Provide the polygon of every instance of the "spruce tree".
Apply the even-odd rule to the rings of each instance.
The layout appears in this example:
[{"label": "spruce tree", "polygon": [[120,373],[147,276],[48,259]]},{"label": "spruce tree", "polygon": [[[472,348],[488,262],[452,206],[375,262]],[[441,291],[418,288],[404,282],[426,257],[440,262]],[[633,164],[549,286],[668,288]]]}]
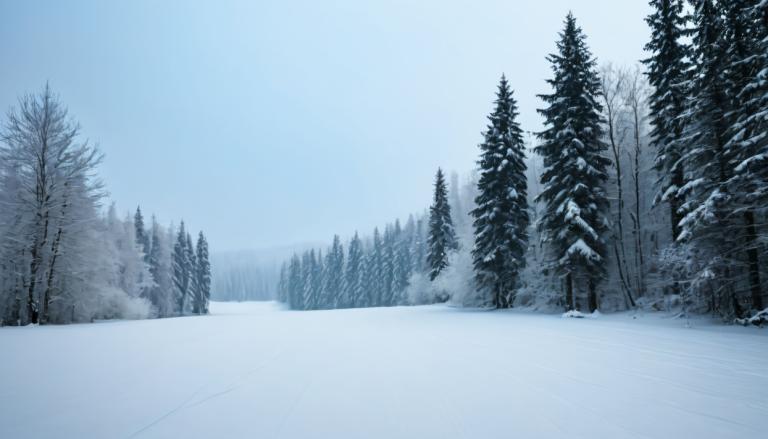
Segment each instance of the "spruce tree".
[{"label": "spruce tree", "polygon": [[527,246],[527,230],[529,222],[525,157],[522,131],[517,121],[517,105],[506,79],[503,75],[499,84],[493,113],[488,117],[490,123],[484,135],[484,142],[480,145],[481,155],[479,162],[480,170],[476,208],[472,211],[475,240],[474,248],[472,252],[477,290],[482,294],[481,303],[498,308],[507,308],[512,306],[514,292],[517,286],[519,275],[525,265],[525,253]]},{"label": "spruce tree", "polygon": [[392,306],[394,299],[394,260],[395,234],[392,226],[388,224],[385,228],[382,250],[381,281],[381,306]]},{"label": "spruce tree", "polygon": [[160,282],[163,270],[162,263],[162,248],[163,242],[160,236],[160,228],[153,216],[152,220],[151,245],[148,257],[149,270],[154,282],[150,296],[150,300],[162,318],[164,316],[165,308],[164,298],[167,292],[163,291]]},{"label": "spruce tree", "polygon": [[142,214],[140,208],[138,206],[134,216],[135,238],[137,244],[143,252],[145,262],[149,262],[149,256],[151,249],[151,245],[150,238],[145,228],[145,226]]},{"label": "spruce tree", "polygon": [[384,259],[384,245],[377,227],[374,230],[373,242],[368,267],[368,275],[371,283],[368,285],[369,295],[369,306],[377,307],[382,306],[385,292]]},{"label": "spruce tree", "polygon": [[431,281],[435,280],[442,270],[448,266],[448,258],[449,252],[458,248],[458,243],[456,237],[451,215],[451,209],[448,200],[447,188],[443,172],[439,167],[435,178],[433,204],[430,208],[429,229],[427,262],[430,270],[429,277]]},{"label": "spruce tree", "polygon": [[394,304],[399,305],[406,303],[405,292],[409,284],[409,279],[412,272],[412,266],[410,250],[410,245],[411,235],[405,231],[400,231],[400,226],[398,221],[396,224],[397,240],[395,246],[395,256],[393,279],[393,289],[395,293]]},{"label": "spruce tree", "polygon": [[690,284],[694,291],[709,290],[709,280],[713,275],[726,281],[722,283],[724,304],[729,307],[736,305],[732,281],[733,269],[733,252],[732,240],[728,238],[730,221],[726,218],[729,196],[726,185],[731,173],[730,166],[727,162],[725,146],[727,126],[728,98],[725,79],[725,70],[727,63],[724,35],[724,23],[720,8],[711,0],[697,0],[695,4],[694,22],[695,30],[693,37],[694,58],[697,74],[688,87],[691,91],[689,110],[686,114],[684,129],[686,179],[691,182],[682,187],[679,192],[686,200],[683,210],[687,213],[680,222],[680,235],[677,241],[690,243],[689,257],[693,259],[688,265],[695,274]]},{"label": "spruce tree", "polygon": [[740,218],[740,230],[736,231],[745,249],[748,275],[748,282],[752,308],[758,311],[763,309],[760,266],[760,253],[768,259],[766,243],[761,243],[758,233],[759,215],[765,213],[768,202],[768,115],[768,26],[768,2],[756,0],[722,0],[725,19],[724,31],[725,47],[728,67],[724,70],[726,76],[725,81],[730,102],[727,125],[728,129],[725,151],[728,162],[733,168],[728,185],[730,197],[728,209],[735,218]]},{"label": "spruce tree", "polygon": [[190,267],[189,252],[187,249],[187,243],[185,227],[183,220],[181,222],[173,249],[172,260],[173,280],[176,311],[177,315],[183,315],[186,309],[190,284]]},{"label": "spruce tree", "polygon": [[345,302],[343,286],[344,286],[344,255],[343,246],[338,235],[334,235],[332,246],[326,257],[325,271],[326,271],[324,290],[328,297],[327,304],[327,308],[344,308],[347,306]]},{"label": "spruce tree", "polygon": [[196,275],[197,269],[197,258],[195,252],[195,248],[192,242],[191,235],[187,232],[186,239],[186,245],[185,250],[187,254],[189,283],[188,292],[189,299],[191,300],[192,312],[196,314],[200,313],[199,307],[201,303],[199,287],[197,283],[198,279]]},{"label": "spruce tree", "polygon": [[314,249],[304,253],[301,264],[302,272],[302,285],[301,298],[300,302],[301,306],[299,309],[306,310],[313,309],[315,301],[315,289],[316,283],[315,279],[316,273],[315,267],[316,265]]},{"label": "spruce tree", "polygon": [[357,232],[350,241],[348,249],[348,255],[347,262],[344,273],[344,293],[340,302],[340,307],[357,307],[361,289],[361,279],[363,259],[364,258],[362,244]]},{"label": "spruce tree", "polygon": [[209,309],[211,282],[211,270],[209,258],[208,243],[202,231],[198,235],[196,250],[196,257],[197,263],[195,272],[197,281],[196,284],[198,291],[198,296],[199,302],[197,308],[198,314],[207,314]]},{"label": "spruce tree", "polygon": [[555,76],[548,81],[554,92],[539,97],[549,106],[538,111],[545,117],[545,130],[537,135],[543,142],[535,149],[543,158],[545,169],[540,179],[544,187],[537,200],[545,201],[545,209],[539,225],[554,259],[551,269],[564,278],[566,295],[566,309],[574,309],[574,288],[587,287],[589,311],[597,310],[597,286],[606,275],[606,246],[604,238],[608,225],[606,214],[609,204],[604,187],[610,162],[605,154],[607,147],[603,140],[602,109],[597,99],[600,83],[595,68],[595,62],[586,44],[586,38],[570,12],[557,45],[558,53],[548,56]]},{"label": "spruce tree", "polygon": [[651,31],[651,41],[644,47],[652,56],[642,61],[646,66],[649,83],[653,89],[649,98],[652,145],[657,149],[654,167],[659,174],[660,193],[656,201],[669,202],[672,236],[675,241],[680,234],[679,225],[683,215],[681,208],[684,201],[679,195],[679,191],[686,183],[681,159],[683,155],[683,118],[686,108],[687,90],[690,68],[688,61],[690,54],[690,48],[685,42],[685,38],[689,33],[687,26],[688,18],[684,12],[684,0],[650,0],[653,11],[646,19]]},{"label": "spruce tree", "polygon": [[303,278],[302,259],[295,253],[289,261],[288,270],[287,302],[290,309],[298,310],[303,309]]}]

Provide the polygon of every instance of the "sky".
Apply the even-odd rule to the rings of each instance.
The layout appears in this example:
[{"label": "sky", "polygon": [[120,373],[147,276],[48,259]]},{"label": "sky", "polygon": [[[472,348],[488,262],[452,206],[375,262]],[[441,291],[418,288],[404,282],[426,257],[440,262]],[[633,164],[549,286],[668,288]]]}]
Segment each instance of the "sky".
[{"label": "sky", "polygon": [[213,251],[271,247],[330,240],[333,234],[349,235],[356,230],[366,234],[376,226],[424,210],[430,203],[434,173],[439,166],[466,175],[474,166],[499,79],[505,73],[518,99],[523,130],[535,132],[541,128],[538,94],[548,92],[549,65],[545,57],[553,51],[567,11],[572,10],[599,62],[633,67],[641,57],[649,32],[643,19],[650,9],[645,0],[447,1],[273,0],[251,1],[73,1],[0,0],[0,110],[8,110],[23,93],[39,91],[47,80],[82,128],[82,138],[99,145],[106,158],[99,171],[121,213],[139,206],[165,223],[184,219],[192,230],[205,230]]}]

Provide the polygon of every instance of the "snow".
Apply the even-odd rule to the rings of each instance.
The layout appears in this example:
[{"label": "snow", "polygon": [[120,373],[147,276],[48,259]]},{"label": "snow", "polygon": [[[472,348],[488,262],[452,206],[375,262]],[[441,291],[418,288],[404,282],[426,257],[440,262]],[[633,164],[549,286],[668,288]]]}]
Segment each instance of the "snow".
[{"label": "snow", "polygon": [[669,438],[758,438],[764,433],[768,403],[768,333],[763,329],[666,318],[666,314],[614,314],[588,320],[521,312],[465,311],[444,306],[303,312],[285,311],[271,303],[212,304],[211,316],[57,326],[0,329],[0,438],[200,438],[223,437],[295,438]]}]

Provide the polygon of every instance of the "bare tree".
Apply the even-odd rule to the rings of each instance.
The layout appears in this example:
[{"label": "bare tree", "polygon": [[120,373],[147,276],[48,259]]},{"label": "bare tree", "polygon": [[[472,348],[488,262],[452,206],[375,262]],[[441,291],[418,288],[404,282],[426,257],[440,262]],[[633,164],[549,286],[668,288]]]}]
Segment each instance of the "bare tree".
[{"label": "bare tree", "polygon": [[624,94],[624,102],[629,113],[632,127],[634,148],[631,153],[632,180],[635,200],[634,210],[630,215],[633,225],[633,235],[635,247],[634,261],[635,265],[635,289],[636,297],[643,297],[646,292],[646,281],[645,277],[646,269],[645,258],[643,246],[644,237],[643,219],[641,213],[643,209],[640,171],[641,167],[641,157],[643,150],[641,140],[641,135],[645,118],[647,99],[649,91],[645,77],[639,67],[635,68],[627,73],[625,81]]},{"label": "bare tree", "polygon": [[634,307],[635,303],[629,285],[625,242],[624,241],[624,209],[625,205],[623,190],[622,157],[623,143],[626,137],[626,130],[620,122],[620,114],[623,110],[622,94],[626,85],[627,75],[623,69],[615,69],[610,63],[602,67],[601,76],[601,94],[607,126],[606,132],[611,150],[616,176],[617,204],[613,244],[619,278],[628,306]]},{"label": "bare tree", "polygon": [[80,127],[68,117],[67,112],[47,84],[40,94],[23,96],[20,100],[18,108],[10,110],[2,135],[3,144],[0,148],[0,157],[7,166],[15,166],[18,171],[21,184],[20,194],[15,200],[15,207],[26,219],[23,236],[29,255],[29,266],[25,276],[26,312],[21,323],[47,323],[50,317],[49,313],[58,259],[61,255],[61,243],[71,211],[68,207],[68,200],[74,190],[97,191],[101,184],[92,181],[90,174],[102,158],[97,150],[86,143],[76,143]]}]

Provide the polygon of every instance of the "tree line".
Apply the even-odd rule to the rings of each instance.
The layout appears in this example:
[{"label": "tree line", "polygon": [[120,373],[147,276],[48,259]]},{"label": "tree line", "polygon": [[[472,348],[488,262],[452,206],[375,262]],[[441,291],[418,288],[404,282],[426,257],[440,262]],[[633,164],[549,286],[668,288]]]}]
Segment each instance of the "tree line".
[{"label": "tree line", "polygon": [[[413,303],[414,289],[426,289],[419,275],[439,284],[440,278],[461,273],[472,280],[449,294],[464,304],[500,308],[522,305],[563,307],[566,311],[651,307],[657,309],[676,307],[684,312],[714,312],[727,319],[752,315],[764,309],[768,260],[768,79],[768,3],[756,0],[653,0],[647,20],[651,33],[643,68],[616,68],[608,63],[600,69],[574,16],[569,12],[549,60],[552,71],[549,93],[539,95],[544,126],[534,146],[518,122],[518,106],[506,77],[502,76],[480,150],[469,215],[472,221],[470,232],[456,235],[442,171],[438,171],[432,207],[424,222],[424,236],[391,231],[362,245],[357,236],[351,241],[346,265],[338,236],[324,258],[318,251],[295,257],[284,265],[279,298],[298,310]],[[396,264],[398,251],[410,257],[410,264]],[[432,287],[432,302],[446,292]],[[412,243],[419,242],[422,259],[416,258]],[[378,255],[389,245],[392,259]],[[355,245],[365,268],[358,269]]]},{"label": "tree line", "polygon": [[95,173],[103,157],[98,149],[80,138],[80,127],[68,114],[67,110],[47,84],[41,93],[22,96],[17,107],[10,110],[0,133],[0,284],[0,325],[55,324],[92,321],[98,319],[163,317],[194,313],[207,313],[210,293],[210,269],[208,243],[201,231],[195,245],[182,222],[179,228],[160,226],[153,216],[151,226],[146,228],[140,207],[133,217],[118,218],[114,204],[103,214],[102,203],[106,196],[103,183]]}]

